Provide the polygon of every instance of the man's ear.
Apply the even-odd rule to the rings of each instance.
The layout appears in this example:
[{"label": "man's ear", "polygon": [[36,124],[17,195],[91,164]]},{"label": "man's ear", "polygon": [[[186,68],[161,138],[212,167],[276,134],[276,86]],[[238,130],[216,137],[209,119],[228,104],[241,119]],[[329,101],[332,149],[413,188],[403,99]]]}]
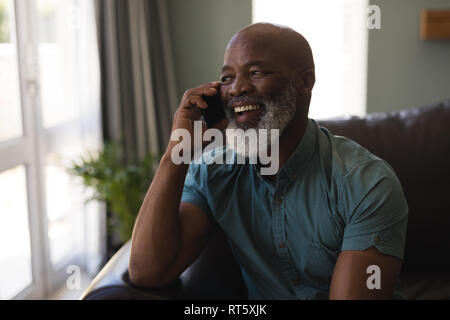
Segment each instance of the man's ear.
[{"label": "man's ear", "polygon": [[309,68],[308,69],[300,71],[297,75],[297,79],[298,91],[303,93],[306,94],[311,94],[313,88],[315,84],[315,73],[313,69]]}]

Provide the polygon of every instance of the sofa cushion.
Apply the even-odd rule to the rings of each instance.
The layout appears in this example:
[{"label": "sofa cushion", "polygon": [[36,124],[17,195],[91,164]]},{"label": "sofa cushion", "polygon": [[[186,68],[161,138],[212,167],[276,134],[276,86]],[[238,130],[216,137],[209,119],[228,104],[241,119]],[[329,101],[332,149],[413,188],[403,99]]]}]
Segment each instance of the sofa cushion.
[{"label": "sofa cushion", "polygon": [[405,298],[413,300],[430,300],[428,299],[437,300],[446,300],[450,299],[450,272],[444,273],[412,273],[404,275],[400,278],[400,282],[398,288],[400,292]]}]

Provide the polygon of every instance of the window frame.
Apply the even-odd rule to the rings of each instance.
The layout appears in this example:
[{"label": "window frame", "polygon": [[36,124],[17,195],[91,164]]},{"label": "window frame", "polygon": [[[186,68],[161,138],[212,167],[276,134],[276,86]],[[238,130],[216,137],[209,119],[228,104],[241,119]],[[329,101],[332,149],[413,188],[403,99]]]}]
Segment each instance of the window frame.
[{"label": "window frame", "polygon": [[[15,30],[11,30],[11,35],[16,39],[19,78],[20,98],[22,121],[22,136],[0,142],[0,155],[9,155],[5,157],[0,157],[0,173],[17,166],[24,165],[27,179],[26,187],[31,254],[32,282],[12,299],[40,299],[47,298],[63,285],[68,276],[66,270],[69,265],[77,265],[84,269],[88,268],[86,256],[86,246],[84,238],[83,254],[72,257],[55,266],[51,263],[50,254],[50,243],[48,235],[48,224],[46,202],[45,170],[47,154],[58,151],[64,145],[75,142],[85,145],[87,143],[98,149],[102,148],[100,106],[93,112],[89,110],[82,110],[79,118],[48,129],[43,126],[41,98],[39,87],[40,81],[37,23],[36,0],[12,0],[14,8],[14,22]],[[100,205],[100,225],[105,224],[105,205]],[[84,229],[83,234],[86,239],[86,207],[84,205],[82,215]],[[103,244],[99,250],[99,255],[105,256],[106,248]],[[102,226],[99,235],[100,239],[104,239],[106,231]]]}]

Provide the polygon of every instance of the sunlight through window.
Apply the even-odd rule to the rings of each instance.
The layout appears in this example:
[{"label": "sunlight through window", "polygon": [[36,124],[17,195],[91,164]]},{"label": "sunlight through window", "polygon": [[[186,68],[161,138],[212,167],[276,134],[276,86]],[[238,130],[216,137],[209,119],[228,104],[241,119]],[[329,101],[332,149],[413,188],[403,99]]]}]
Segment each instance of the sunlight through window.
[{"label": "sunlight through window", "polygon": [[268,0],[253,0],[253,22],[269,22],[281,24],[288,26],[300,33],[308,40],[312,49],[316,66],[316,83],[313,91],[309,117],[316,119],[354,115],[363,115],[366,111],[367,38],[368,32],[366,25],[368,0],[317,0],[313,1],[301,0],[279,0],[275,2]]}]

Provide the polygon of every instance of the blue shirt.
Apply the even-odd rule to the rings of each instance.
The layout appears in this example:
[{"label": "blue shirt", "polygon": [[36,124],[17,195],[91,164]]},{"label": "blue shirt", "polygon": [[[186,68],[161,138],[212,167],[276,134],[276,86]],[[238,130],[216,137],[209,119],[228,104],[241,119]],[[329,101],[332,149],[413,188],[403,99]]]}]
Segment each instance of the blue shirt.
[{"label": "blue shirt", "polygon": [[[339,252],[345,250],[364,250],[374,246],[382,253],[403,259],[408,211],[407,204],[399,181],[390,165],[348,138],[333,135],[326,129],[321,127],[313,120],[309,120],[305,133],[295,150],[280,170],[276,182],[268,181],[260,175],[257,165],[249,164],[191,164],[186,178],[181,201],[192,203],[208,214],[226,233],[232,251],[241,268],[243,277],[248,289],[249,299],[328,299],[331,277]],[[207,163],[212,157],[223,156],[226,146],[204,155]]]}]

